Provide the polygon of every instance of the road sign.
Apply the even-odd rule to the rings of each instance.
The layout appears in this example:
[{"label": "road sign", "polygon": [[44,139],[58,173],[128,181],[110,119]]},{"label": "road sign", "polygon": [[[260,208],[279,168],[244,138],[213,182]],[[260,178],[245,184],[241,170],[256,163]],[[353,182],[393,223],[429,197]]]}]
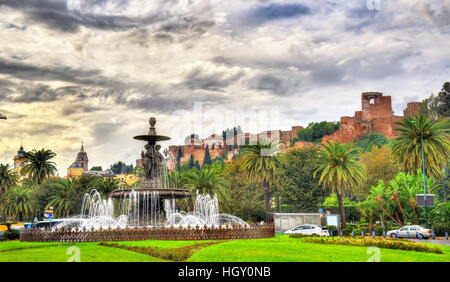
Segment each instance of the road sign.
[{"label": "road sign", "polygon": [[321,214],[323,213],[323,209],[321,207],[319,210],[320,215]]},{"label": "road sign", "polygon": [[[427,203],[427,207],[434,207],[434,194],[427,194],[426,197]],[[417,202],[417,206],[420,207],[424,207],[424,194],[416,194]]]}]

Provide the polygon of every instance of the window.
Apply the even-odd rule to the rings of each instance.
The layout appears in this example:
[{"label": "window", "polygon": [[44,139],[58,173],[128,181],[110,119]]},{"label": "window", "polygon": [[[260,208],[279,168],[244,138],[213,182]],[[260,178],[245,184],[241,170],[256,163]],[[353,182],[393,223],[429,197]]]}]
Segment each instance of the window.
[{"label": "window", "polygon": [[414,226],[410,227],[410,229],[411,231],[415,231],[417,229],[415,228],[417,227]]},{"label": "window", "polygon": [[399,230],[402,231],[408,231],[408,228],[410,227],[406,226],[404,227],[403,227]]}]

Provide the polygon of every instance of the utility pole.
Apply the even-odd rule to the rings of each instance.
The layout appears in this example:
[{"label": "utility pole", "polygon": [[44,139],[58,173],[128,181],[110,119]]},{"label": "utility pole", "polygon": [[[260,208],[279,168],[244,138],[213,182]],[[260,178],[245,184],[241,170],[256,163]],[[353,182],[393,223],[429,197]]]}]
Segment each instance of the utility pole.
[{"label": "utility pole", "polygon": [[422,166],[423,178],[424,196],[424,202],[425,214],[426,224],[426,228],[429,228],[428,223],[428,219],[427,202],[426,183],[425,163],[424,153],[423,134],[422,132],[421,135],[421,142],[422,160]]}]

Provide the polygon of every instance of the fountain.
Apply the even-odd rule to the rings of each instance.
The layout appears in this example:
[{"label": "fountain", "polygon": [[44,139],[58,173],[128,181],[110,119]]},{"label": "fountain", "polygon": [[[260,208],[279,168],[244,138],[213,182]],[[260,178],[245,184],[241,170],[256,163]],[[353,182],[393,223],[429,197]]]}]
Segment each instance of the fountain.
[{"label": "fountain", "polygon": [[[80,215],[64,219],[50,230],[24,230],[21,234],[21,241],[95,241],[108,240],[112,241],[123,240],[168,239],[181,239],[185,240],[212,239],[264,238],[274,236],[274,225],[256,226],[250,226],[241,219],[232,215],[220,213],[217,196],[207,194],[203,195],[198,193],[194,195],[188,190],[177,187],[172,187],[168,181],[168,172],[164,165],[164,159],[160,151],[160,146],[155,142],[169,140],[167,136],[157,135],[155,130],[156,118],[149,118],[150,129],[148,134],[133,137],[138,140],[147,141],[145,147],[146,151],[141,153],[144,171],[144,176],[139,187],[132,189],[120,189],[112,191],[108,198],[104,200],[98,191],[93,190],[85,195],[82,201]],[[180,210],[184,206],[188,211]]]},{"label": "fountain", "polygon": [[96,229],[107,226],[112,228],[139,227],[174,226],[218,226],[222,224],[234,224],[247,225],[244,221],[231,215],[219,213],[219,208],[217,196],[195,194],[193,205],[193,211],[188,212],[182,211],[179,206],[179,201],[184,201],[184,206],[189,206],[189,201],[193,196],[189,190],[172,187],[166,181],[168,173],[164,166],[164,159],[160,151],[160,146],[155,142],[169,140],[168,136],[157,135],[155,130],[156,118],[149,118],[150,129],[148,134],[133,137],[137,140],[147,141],[145,147],[146,151],[141,153],[142,160],[145,174],[139,187],[132,189],[120,189],[113,191],[108,199],[102,199],[101,195],[95,189],[85,195],[82,202],[80,216],[64,220],[61,224],[55,225],[55,229],[75,226]]}]

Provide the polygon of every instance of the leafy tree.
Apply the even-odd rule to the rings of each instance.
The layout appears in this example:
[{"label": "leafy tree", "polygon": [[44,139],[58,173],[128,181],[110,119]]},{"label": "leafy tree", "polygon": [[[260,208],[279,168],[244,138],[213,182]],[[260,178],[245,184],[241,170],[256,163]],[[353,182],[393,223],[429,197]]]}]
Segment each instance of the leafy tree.
[{"label": "leafy tree", "polygon": [[181,161],[182,153],[181,146],[179,146],[178,149],[177,160],[176,169],[179,170],[181,166]]},{"label": "leafy tree", "polygon": [[[0,164],[0,197],[8,190],[13,187],[17,185],[19,179],[18,175],[14,171],[12,167],[11,168],[9,164]],[[6,214],[7,213],[3,212],[3,219],[6,220]]]},{"label": "leafy tree", "polygon": [[190,155],[188,170],[189,168],[189,170],[195,167],[195,162],[193,154]]},{"label": "leafy tree", "polygon": [[53,151],[49,150],[42,149],[38,151],[34,149],[30,152],[25,152],[24,157],[29,161],[20,172],[24,175],[28,175],[29,179],[38,183],[41,184],[43,180],[47,177],[53,176],[57,171],[55,162],[51,161],[56,155]]},{"label": "leafy tree", "polygon": [[89,170],[94,171],[103,171],[102,166],[94,166]]},{"label": "leafy tree", "polygon": [[423,138],[423,143],[425,158],[425,166],[426,174],[434,177],[440,179],[442,175],[443,168],[447,165],[450,154],[450,140],[449,142],[450,124],[448,121],[437,121],[422,115],[414,117],[413,120],[405,119],[397,124],[401,127],[397,129],[401,134],[394,140],[393,149],[393,155],[400,164],[403,171],[413,173],[422,167],[422,154],[421,147]]},{"label": "leafy tree", "polygon": [[274,146],[270,143],[266,145],[261,144],[258,140],[257,144],[244,146],[244,153],[246,157],[245,161],[241,164],[241,171],[244,172],[248,179],[257,183],[260,187],[264,189],[264,195],[266,214],[266,221],[270,221],[270,188],[272,185],[278,170],[281,164],[278,154],[278,145]]},{"label": "leafy tree", "polygon": [[374,132],[375,133],[367,134],[362,134],[361,138],[360,139],[356,141],[356,145],[360,148],[362,152],[370,152],[374,146],[380,148],[384,145],[388,143],[388,141],[385,135]]},{"label": "leafy tree", "polygon": [[0,164],[0,196],[4,193],[9,189],[17,185],[19,178],[17,174],[9,164]]},{"label": "leafy tree", "polygon": [[184,186],[189,189],[190,189],[194,196],[197,192],[203,194],[210,194],[212,197],[217,194],[218,201],[221,207],[226,208],[229,203],[229,194],[227,190],[228,184],[227,180],[222,176],[216,170],[208,168],[205,168],[200,170],[196,169],[193,169],[187,172],[184,176]]},{"label": "leafy tree", "polygon": [[106,197],[113,191],[118,189],[119,187],[119,180],[111,177],[107,177],[109,178],[98,178],[90,182],[90,186],[89,188],[97,190],[101,195]]},{"label": "leafy tree", "polygon": [[[377,186],[372,186],[371,193],[368,199],[372,199],[376,201],[383,215],[390,219],[398,225],[402,226],[407,222],[418,223],[421,217],[418,208],[417,210],[416,195],[422,192],[422,183],[423,177],[422,173],[419,169],[415,174],[400,172],[390,181],[386,184],[380,180]],[[434,178],[426,178],[426,184],[432,193],[436,191],[440,188],[439,187]]]},{"label": "leafy tree", "polygon": [[364,168],[359,164],[357,158],[358,158],[357,149],[352,147],[352,143],[343,144],[327,141],[327,144],[322,144],[323,149],[320,154],[318,167],[314,174],[315,178],[319,172],[320,174],[319,182],[325,189],[329,189],[332,193],[336,193],[338,199],[340,214],[342,221],[342,228],[346,227],[344,207],[342,200],[342,195],[347,191],[351,191],[366,179]]},{"label": "leafy tree", "polygon": [[207,165],[211,165],[212,163],[211,156],[209,151],[209,147],[207,144],[206,148],[203,162],[203,166]]},{"label": "leafy tree", "polygon": [[445,82],[442,87],[441,91],[437,95],[431,94],[431,96],[423,101],[427,105],[427,109],[426,111],[429,116],[433,118],[446,117],[450,116],[450,82]]},{"label": "leafy tree", "polygon": [[339,129],[340,126],[340,122],[331,122],[324,121],[320,122],[315,122],[311,123],[305,128],[298,131],[297,136],[293,141],[295,142],[298,141],[317,142],[321,142],[322,138],[327,135],[331,134]]},{"label": "leafy tree", "polygon": [[240,167],[245,160],[246,156],[242,156],[227,165],[223,167],[222,175],[228,180],[229,186],[231,213],[250,222],[258,221],[265,218],[264,200],[263,195],[258,188],[256,183],[249,181],[247,177],[240,171]]},{"label": "leafy tree", "polygon": [[198,160],[196,160],[194,166],[197,170],[201,170],[201,167]]},{"label": "leafy tree", "polygon": [[69,179],[61,179],[53,184],[52,189],[50,193],[50,202],[47,204],[46,209],[53,207],[55,217],[68,217],[70,214],[70,191],[72,187],[73,182]]},{"label": "leafy tree", "polygon": [[118,161],[110,166],[110,169],[113,173],[118,174],[127,174],[133,171],[133,166],[132,164],[128,165],[121,161]]},{"label": "leafy tree", "polygon": [[357,198],[361,200],[365,199],[370,194],[370,190],[372,186],[376,186],[379,180],[381,180],[386,184],[399,172],[399,168],[392,156],[392,152],[388,147],[384,146],[380,148],[374,146],[372,150],[361,155],[360,158],[361,165],[364,167],[367,175],[367,180],[359,186],[355,187],[354,191]]},{"label": "leafy tree", "polygon": [[32,190],[26,187],[19,186],[15,188],[8,190],[2,197],[2,203],[3,209],[6,214],[18,217],[19,221],[23,221],[25,217],[29,217],[32,213],[31,198]]},{"label": "leafy tree", "polygon": [[361,213],[362,217],[369,221],[369,229],[370,233],[372,233],[374,225],[374,223],[379,216],[380,212],[378,204],[373,200],[366,200],[357,204],[357,210]]},{"label": "leafy tree", "polygon": [[312,176],[317,167],[318,157],[318,151],[311,147],[307,147],[296,150],[292,150],[283,155],[283,159],[280,171],[280,186],[283,187],[280,195],[283,203],[287,208],[286,212],[316,212],[318,204],[322,203],[327,193],[318,185],[316,180]]}]

